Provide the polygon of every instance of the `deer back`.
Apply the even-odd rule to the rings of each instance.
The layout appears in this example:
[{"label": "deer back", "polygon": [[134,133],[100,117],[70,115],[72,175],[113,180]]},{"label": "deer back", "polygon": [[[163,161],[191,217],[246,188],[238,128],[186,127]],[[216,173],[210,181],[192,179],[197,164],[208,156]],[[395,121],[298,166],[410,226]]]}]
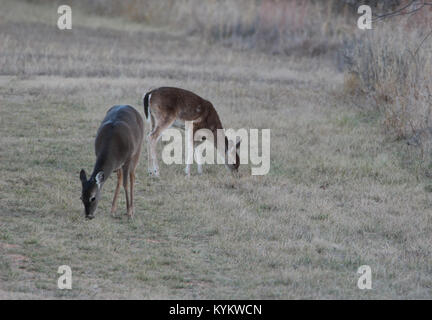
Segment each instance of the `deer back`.
[{"label": "deer back", "polygon": [[144,125],[141,115],[132,107],[128,105],[116,105],[109,109],[98,130],[95,142],[95,150],[99,166],[107,166],[112,170],[116,170],[135,154],[138,151],[143,139],[143,131]]}]

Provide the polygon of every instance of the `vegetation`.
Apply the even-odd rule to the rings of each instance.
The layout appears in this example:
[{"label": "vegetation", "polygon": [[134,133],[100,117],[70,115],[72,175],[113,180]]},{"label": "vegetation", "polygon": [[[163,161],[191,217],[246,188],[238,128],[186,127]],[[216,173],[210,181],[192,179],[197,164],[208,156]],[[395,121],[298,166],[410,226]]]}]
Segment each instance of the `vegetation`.
[{"label": "vegetation", "polygon": [[[56,2],[1,0],[0,21],[0,298],[70,298],[93,299],[131,298],[230,299],[340,298],[349,299],[431,298],[432,276],[430,160],[412,145],[427,138],[429,130],[419,131],[410,146],[402,138],[429,126],[430,38],[424,41],[430,24],[418,15],[375,22],[373,31],[356,30],[356,15],[348,1],[339,8],[340,1],[292,1],[281,4],[301,13],[292,16],[289,9],[281,29],[268,28],[260,15],[265,4],[269,9],[277,2],[241,1],[157,1],[77,1],[73,8],[73,30],[61,31],[56,28]],[[184,86],[213,102],[226,128],[271,128],[271,170],[267,176],[251,176],[248,164],[240,167],[241,178],[235,179],[221,166],[204,166],[204,175],[185,178],[182,165],[163,166],[160,181],[147,178],[145,147],[137,171],[135,220],[110,217],[109,210],[116,179],[106,182],[95,220],[85,221],[80,200],[79,169],[90,170],[94,162],[93,144],[96,131],[108,108],[117,103],[131,104],[142,112],[142,93],[160,85]],[[57,290],[58,266],[66,264],[72,268],[73,290]],[[365,264],[372,267],[372,290],[357,289],[358,267]],[[126,206],[121,194],[118,213]]]}]

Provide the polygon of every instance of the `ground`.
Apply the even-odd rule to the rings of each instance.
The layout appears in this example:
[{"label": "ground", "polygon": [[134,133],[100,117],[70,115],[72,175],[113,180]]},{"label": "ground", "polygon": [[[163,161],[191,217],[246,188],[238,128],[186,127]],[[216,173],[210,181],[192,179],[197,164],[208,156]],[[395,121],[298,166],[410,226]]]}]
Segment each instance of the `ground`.
[{"label": "ground", "polygon": [[[325,61],[239,51],[204,42],[197,36],[125,21],[118,18],[99,18],[75,10],[73,30],[61,31],[56,28],[56,8],[5,0],[1,2],[0,25],[0,298],[161,299],[353,299],[432,298],[431,194],[427,192],[429,180],[415,169],[417,159],[403,141],[391,141],[379,127],[380,114],[354,105],[342,93],[343,75]],[[127,219],[123,193],[118,206],[118,218],[112,218],[109,213],[115,182],[114,176],[106,183],[95,219],[86,221],[79,197],[81,190],[79,172],[82,167],[91,172],[95,160],[93,143],[97,129],[108,108],[115,104],[132,104],[143,114],[141,95],[148,90],[162,85],[179,86],[193,91],[213,102],[225,128],[271,128],[271,170],[266,176],[250,176],[250,165],[241,165],[239,178],[234,178],[222,165],[205,166],[203,176],[185,177],[182,165],[161,165],[161,179],[147,177],[147,155],[144,147],[137,171],[135,219]],[[57,289],[58,269],[63,264],[72,268],[73,290]],[[360,290],[357,286],[360,265],[370,265],[372,272],[372,290]]]}]

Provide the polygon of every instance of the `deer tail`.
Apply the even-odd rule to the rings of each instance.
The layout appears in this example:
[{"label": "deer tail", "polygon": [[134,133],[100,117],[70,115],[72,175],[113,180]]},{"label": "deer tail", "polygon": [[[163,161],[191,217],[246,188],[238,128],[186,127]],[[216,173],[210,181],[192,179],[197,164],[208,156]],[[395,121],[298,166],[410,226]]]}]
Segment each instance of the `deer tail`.
[{"label": "deer tail", "polygon": [[146,93],[143,99],[144,111],[144,112],[147,122],[150,122],[150,112],[149,105],[152,91]]}]

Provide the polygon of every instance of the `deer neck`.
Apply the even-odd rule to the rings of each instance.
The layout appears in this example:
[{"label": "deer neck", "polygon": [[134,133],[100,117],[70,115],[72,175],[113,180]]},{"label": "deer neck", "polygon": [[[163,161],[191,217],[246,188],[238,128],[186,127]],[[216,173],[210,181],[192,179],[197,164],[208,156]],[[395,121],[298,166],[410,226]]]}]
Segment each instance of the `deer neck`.
[{"label": "deer neck", "polygon": [[93,172],[91,176],[91,178],[95,178],[97,174],[101,171],[105,172],[104,173],[104,181],[106,181],[113,171],[115,166],[113,162],[109,160],[113,158],[109,156],[108,152],[102,152],[97,158],[96,163],[94,167]]}]

